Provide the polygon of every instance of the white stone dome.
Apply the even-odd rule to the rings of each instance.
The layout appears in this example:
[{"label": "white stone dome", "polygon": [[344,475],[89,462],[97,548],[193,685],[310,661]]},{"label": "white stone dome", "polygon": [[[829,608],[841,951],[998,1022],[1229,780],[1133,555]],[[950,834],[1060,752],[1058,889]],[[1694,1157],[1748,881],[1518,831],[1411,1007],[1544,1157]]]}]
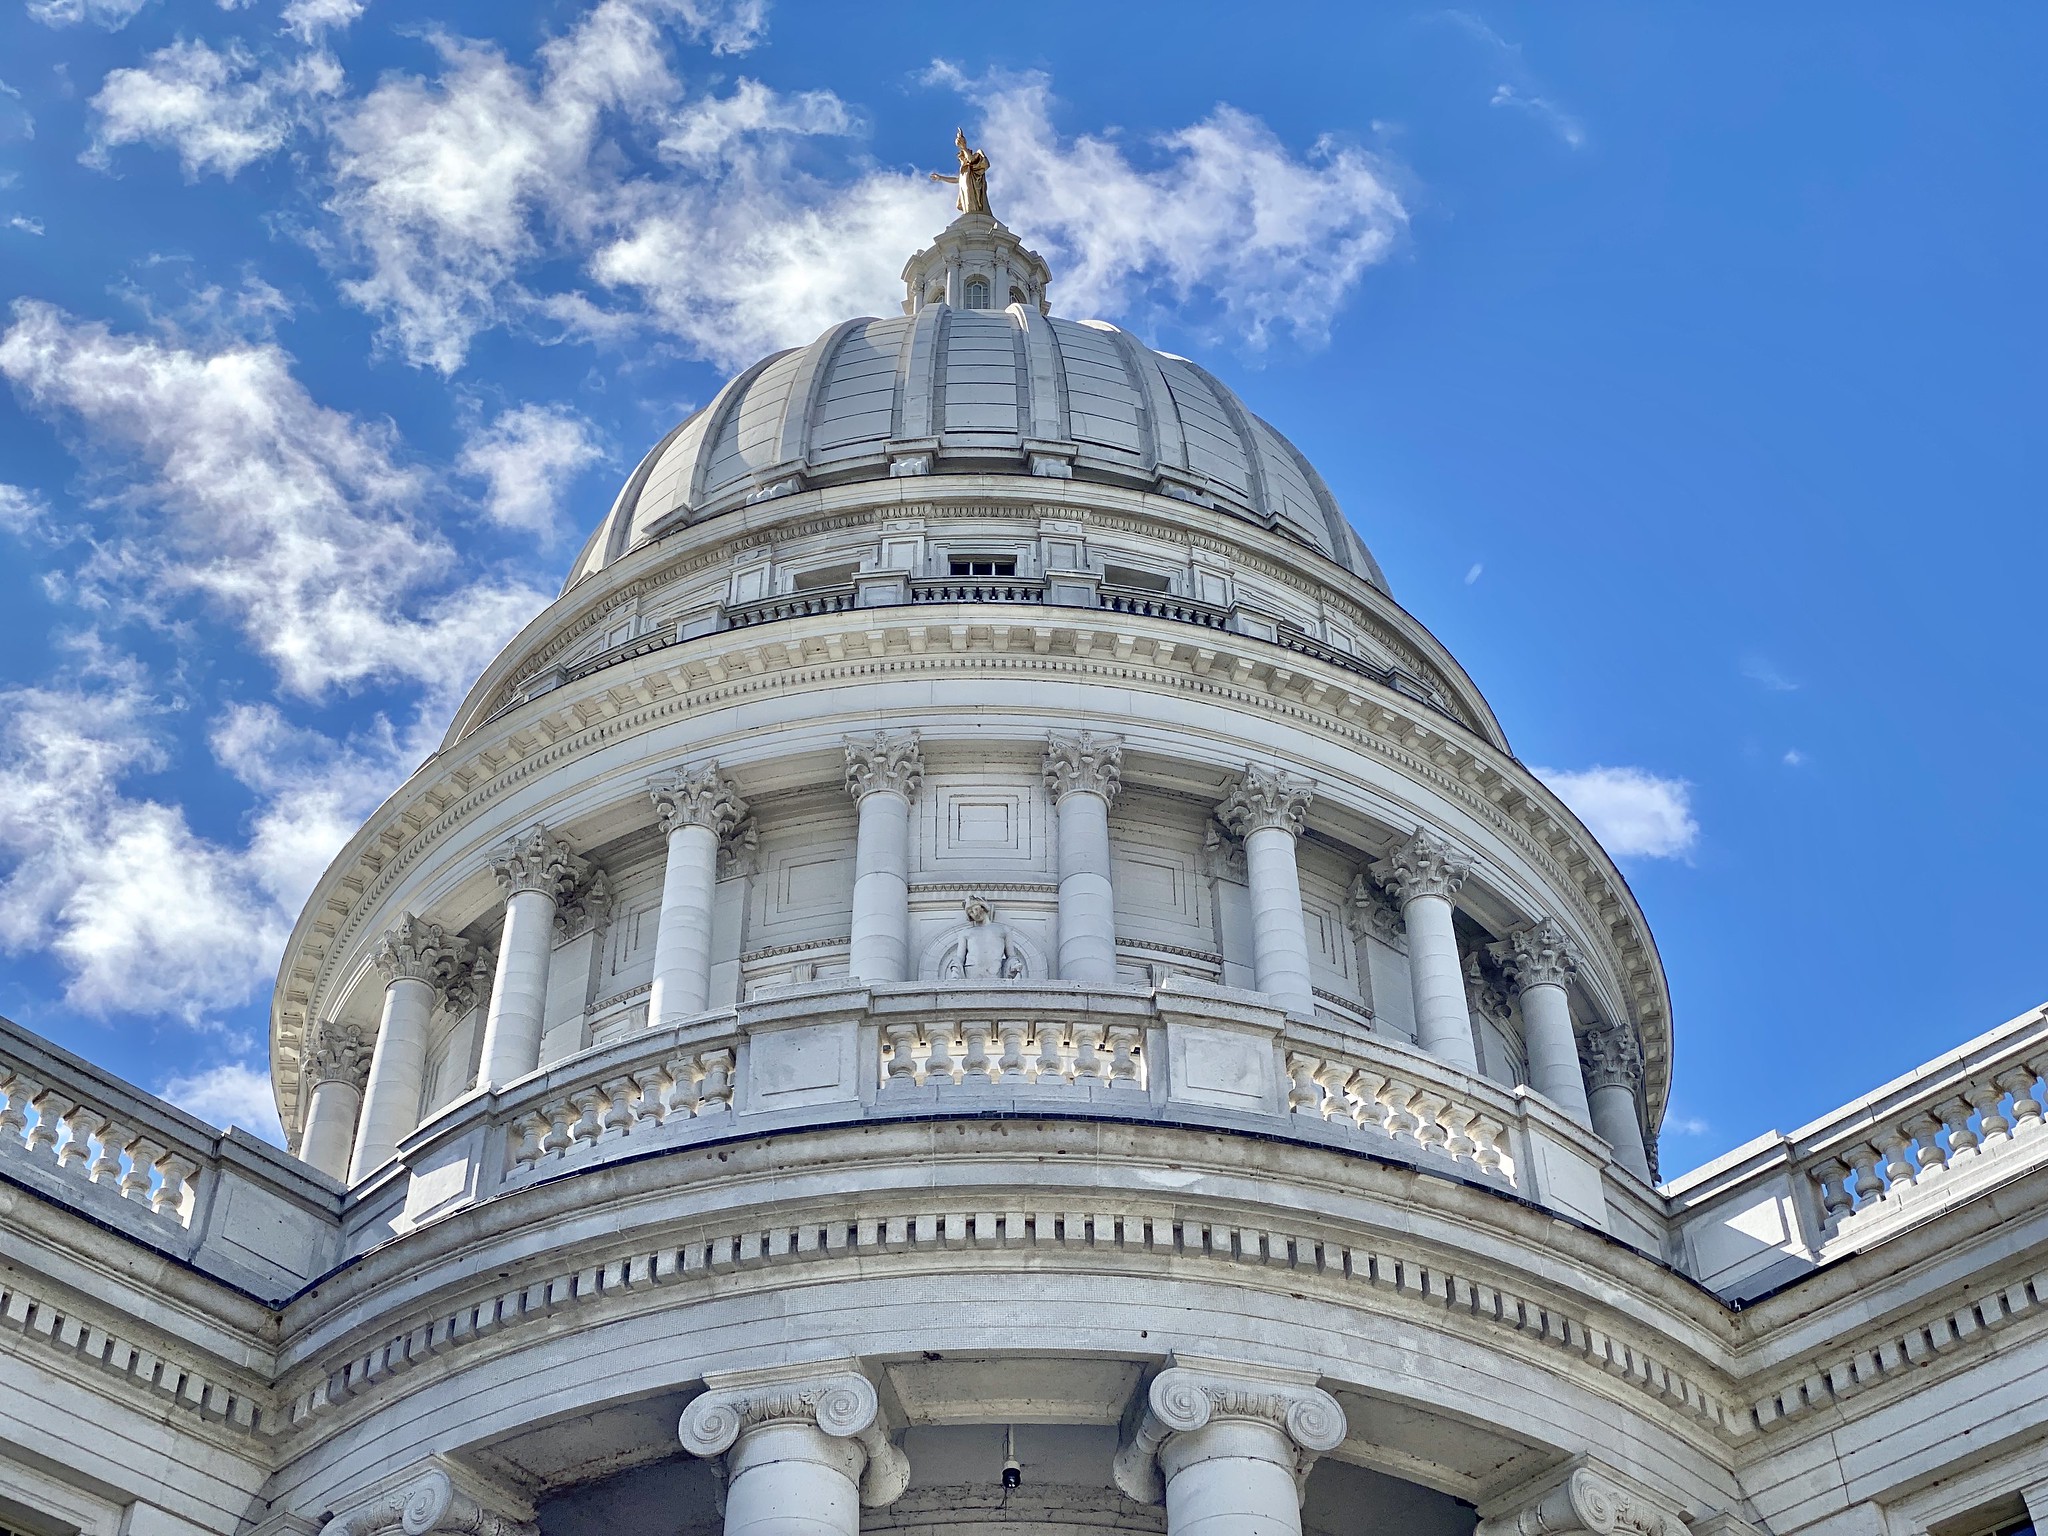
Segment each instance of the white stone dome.
[{"label": "white stone dome", "polygon": [[[801,348],[774,354],[739,373],[705,406],[671,431],[640,463],[570,572],[569,587],[679,525],[814,486],[939,473],[1021,474],[1133,486],[1223,510],[1284,533],[1385,590],[1384,576],[1309,460],[1208,371],[1187,359],[1156,351],[1106,321],[1058,319],[1043,313],[1042,282],[1011,283],[1007,309],[962,307],[945,299],[949,282],[971,304],[1003,289],[1009,272],[1044,267],[993,219],[966,215],[905,269],[911,295],[902,317],[848,319]],[[980,278],[954,247],[968,242],[1010,259]]]}]

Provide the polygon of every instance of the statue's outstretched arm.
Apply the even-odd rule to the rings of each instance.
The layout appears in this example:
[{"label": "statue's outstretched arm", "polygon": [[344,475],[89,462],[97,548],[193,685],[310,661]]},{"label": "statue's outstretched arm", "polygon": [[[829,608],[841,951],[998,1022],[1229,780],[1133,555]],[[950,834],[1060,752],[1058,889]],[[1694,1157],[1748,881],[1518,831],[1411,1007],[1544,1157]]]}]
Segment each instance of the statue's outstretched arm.
[{"label": "statue's outstretched arm", "polygon": [[930,173],[930,179],[935,182],[958,183],[961,178],[957,175],[938,173]]}]

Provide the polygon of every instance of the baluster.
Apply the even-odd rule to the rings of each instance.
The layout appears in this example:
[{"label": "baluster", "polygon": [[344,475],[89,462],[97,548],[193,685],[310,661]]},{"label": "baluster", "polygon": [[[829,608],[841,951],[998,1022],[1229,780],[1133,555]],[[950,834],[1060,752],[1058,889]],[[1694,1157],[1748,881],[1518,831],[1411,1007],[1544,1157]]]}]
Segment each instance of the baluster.
[{"label": "baluster", "polygon": [[1455,1159],[1463,1160],[1471,1157],[1477,1146],[1465,1129],[1473,1119],[1476,1111],[1454,1100],[1439,1110],[1437,1117],[1446,1134],[1445,1150]]},{"label": "baluster", "polygon": [[90,1176],[90,1143],[108,1122],[107,1117],[87,1107],[81,1105],[70,1112],[63,1121],[66,1138],[58,1154],[59,1167],[67,1169],[79,1164],[81,1173]]},{"label": "baluster", "polygon": [[632,1075],[631,1081],[634,1091],[632,1102],[633,1124],[627,1128],[631,1131],[659,1125],[665,1121],[668,1112],[667,1097],[672,1081],[665,1069],[655,1068],[640,1071]]},{"label": "baluster", "polygon": [[1028,1024],[1024,1021],[1005,1021],[998,1026],[1003,1051],[991,1074],[992,1080],[1023,1080],[1026,1075],[1025,1044],[1028,1033]]},{"label": "baluster", "polygon": [[1315,1072],[1315,1081],[1322,1094],[1322,1111],[1326,1120],[1344,1119],[1355,1122],[1355,1111],[1344,1090],[1353,1075],[1351,1067],[1344,1063],[1332,1060],[1323,1062]]},{"label": "baluster", "polygon": [[2010,1139],[2011,1122],[1999,1111],[2005,1092],[1993,1082],[1972,1084],[1964,1093],[1980,1114],[1979,1134],[1980,1146],[1987,1150]]},{"label": "baluster", "polygon": [[199,1171],[196,1164],[178,1154],[171,1154],[157,1161],[156,1167],[161,1181],[152,1199],[152,1209],[158,1214],[184,1220],[191,1179]]},{"label": "baluster", "polygon": [[1815,1166],[1811,1174],[1822,1195],[1824,1211],[1824,1225],[1831,1231],[1837,1227],[1842,1217],[1853,1210],[1853,1200],[1847,1188],[1848,1168],[1839,1158],[1829,1158]]},{"label": "baluster", "polygon": [[664,1070],[670,1081],[670,1088],[664,1102],[663,1119],[692,1117],[698,1112],[701,1101],[700,1081],[702,1074],[693,1056],[678,1056],[667,1063]]},{"label": "baluster", "polygon": [[1001,1075],[988,1051],[992,1027],[987,1022],[971,1021],[962,1024],[962,1032],[965,1048],[961,1069],[964,1081],[970,1083],[993,1082]]},{"label": "baluster", "polygon": [[1037,1064],[1035,1082],[1057,1086],[1064,1084],[1065,1072],[1062,1057],[1062,1041],[1063,1025],[1053,1021],[1040,1021],[1037,1026]]},{"label": "baluster", "polygon": [[1323,1064],[1317,1057],[1297,1052],[1290,1052],[1286,1059],[1286,1069],[1289,1077],[1288,1104],[1290,1112],[1321,1115],[1322,1091],[1316,1080],[1316,1069]]},{"label": "baluster", "polygon": [[1418,1119],[1416,1138],[1426,1148],[1447,1149],[1448,1129],[1442,1122],[1440,1116],[1448,1101],[1441,1095],[1433,1092],[1418,1092],[1410,1102],[1410,1112]]},{"label": "baluster", "polygon": [[1855,1208],[1859,1213],[1883,1197],[1885,1191],[1878,1173],[1881,1157],[1877,1146],[1865,1143],[1846,1149],[1842,1155],[1855,1175]]},{"label": "baluster", "polygon": [[522,1170],[530,1168],[539,1162],[544,1153],[546,1136],[551,1124],[544,1114],[530,1113],[518,1124],[520,1138],[512,1154],[515,1168]]},{"label": "baluster", "polygon": [[1074,1026],[1074,1079],[1083,1085],[1102,1079],[1105,1063],[1098,1053],[1100,1038],[1100,1027],[1084,1020]]},{"label": "baluster", "polygon": [[950,1021],[929,1023],[925,1031],[927,1055],[924,1065],[924,1080],[927,1085],[950,1086],[957,1080],[953,1054],[953,1026]]},{"label": "baluster", "polygon": [[99,1149],[88,1170],[91,1183],[104,1184],[118,1189],[123,1173],[122,1150],[127,1143],[133,1140],[133,1133],[109,1119],[99,1129],[96,1137]]},{"label": "baluster", "polygon": [[704,1052],[700,1059],[704,1069],[700,1115],[730,1110],[733,1092],[732,1075],[735,1059],[733,1052],[729,1047]]},{"label": "baluster", "polygon": [[35,1098],[32,1106],[38,1114],[37,1122],[27,1139],[27,1148],[33,1154],[54,1153],[59,1137],[62,1119],[76,1106],[76,1101],[47,1088]]},{"label": "baluster", "polygon": [[1915,1182],[1945,1170],[1947,1165],[1947,1154],[1938,1140],[1942,1124],[1933,1114],[1923,1112],[1904,1123],[1902,1130],[1913,1140],[1917,1167]]},{"label": "baluster", "polygon": [[2012,1134],[2016,1139],[2036,1132],[2043,1124],[2042,1104],[2034,1097],[2037,1078],[2032,1067],[2020,1066],[2001,1074],[1995,1079],[1998,1086],[2011,1096],[2013,1111]]},{"label": "baluster", "polygon": [[624,1136],[633,1128],[635,1117],[633,1104],[638,1092],[637,1086],[631,1076],[622,1076],[607,1081],[602,1085],[607,1104],[602,1118],[599,1141],[612,1141]]},{"label": "baluster", "polygon": [[578,1091],[569,1096],[569,1104],[576,1114],[568,1131],[572,1150],[595,1143],[603,1131],[599,1115],[606,1099],[602,1089],[592,1086]]},{"label": "baluster", "polygon": [[1917,1167],[1911,1155],[1912,1134],[1902,1126],[1896,1126],[1882,1134],[1874,1144],[1881,1150],[1884,1177],[1892,1190],[1901,1190],[1911,1186],[1917,1178]]},{"label": "baluster", "polygon": [[27,1110],[30,1102],[40,1090],[39,1085],[6,1069],[0,1069],[0,1093],[5,1095],[5,1106],[0,1108],[0,1143],[11,1142],[18,1147],[25,1141],[27,1129]]},{"label": "baluster", "polygon": [[883,1028],[890,1050],[884,1086],[914,1087],[918,1080],[918,1067],[912,1051],[918,1032],[916,1024],[909,1022],[892,1022]]},{"label": "baluster", "polygon": [[1111,1025],[1107,1032],[1111,1053],[1109,1074],[1112,1084],[1127,1083],[1134,1087],[1141,1086],[1143,1081],[1143,1063],[1139,1055],[1143,1030],[1137,1025]]},{"label": "baluster", "polygon": [[1475,1114],[1468,1129],[1473,1148],[1472,1159],[1483,1172],[1494,1173],[1502,1170],[1503,1160],[1498,1144],[1505,1127],[1502,1123],[1483,1114]]},{"label": "baluster", "polygon": [[1957,1097],[1943,1102],[1935,1112],[1941,1116],[1949,1129],[1949,1166],[1954,1167],[1957,1163],[1979,1155],[1979,1137],[1970,1125],[1971,1107],[1964,1099]]},{"label": "baluster", "polygon": [[145,1137],[137,1136],[125,1149],[129,1158],[129,1168],[119,1185],[122,1197],[148,1204],[152,1194],[152,1173],[157,1161],[167,1155],[167,1150]]},{"label": "baluster", "polygon": [[549,1106],[544,1110],[548,1123],[548,1129],[543,1141],[543,1152],[552,1156],[565,1155],[572,1144],[570,1129],[571,1119],[568,1105],[562,1101]]},{"label": "baluster", "polygon": [[1419,1091],[1415,1086],[1399,1079],[1389,1079],[1378,1097],[1387,1109],[1386,1131],[1395,1138],[1421,1139],[1422,1120],[1412,1107]]},{"label": "baluster", "polygon": [[1351,1116],[1359,1126],[1388,1134],[1388,1108],[1380,1096],[1388,1080],[1381,1074],[1362,1068],[1351,1077],[1346,1089]]}]

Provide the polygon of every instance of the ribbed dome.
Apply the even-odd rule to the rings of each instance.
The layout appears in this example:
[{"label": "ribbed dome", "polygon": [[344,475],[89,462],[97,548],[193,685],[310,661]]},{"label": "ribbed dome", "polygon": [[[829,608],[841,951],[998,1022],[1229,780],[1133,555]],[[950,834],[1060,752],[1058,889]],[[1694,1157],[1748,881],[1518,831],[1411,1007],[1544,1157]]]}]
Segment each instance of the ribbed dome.
[{"label": "ribbed dome", "polygon": [[639,465],[570,574],[570,586],[682,523],[818,485],[949,472],[995,472],[1115,482],[1224,509],[1296,537],[1384,589],[1382,574],[1306,457],[1204,369],[1185,359],[1153,351],[1113,325],[1048,317],[1032,302],[992,311],[917,300],[914,314],[844,321],[806,347],[773,355],[738,375],[705,407],[672,431]]}]

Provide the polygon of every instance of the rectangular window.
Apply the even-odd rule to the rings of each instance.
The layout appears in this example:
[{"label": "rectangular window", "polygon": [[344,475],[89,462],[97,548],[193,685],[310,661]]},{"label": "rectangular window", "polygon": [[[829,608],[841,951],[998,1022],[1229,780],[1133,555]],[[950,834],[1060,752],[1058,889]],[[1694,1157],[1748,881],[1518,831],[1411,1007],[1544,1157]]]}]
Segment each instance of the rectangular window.
[{"label": "rectangular window", "polygon": [[793,590],[800,592],[849,584],[853,581],[857,568],[851,564],[842,564],[811,569],[797,573],[793,580]]},{"label": "rectangular window", "polygon": [[1015,577],[1017,570],[1017,561],[1013,558],[955,558],[950,559],[950,575],[958,577]]},{"label": "rectangular window", "polygon": [[1104,571],[1104,582],[1109,585],[1131,589],[1162,593],[1171,591],[1171,579],[1167,575],[1126,567],[1107,565]]}]

